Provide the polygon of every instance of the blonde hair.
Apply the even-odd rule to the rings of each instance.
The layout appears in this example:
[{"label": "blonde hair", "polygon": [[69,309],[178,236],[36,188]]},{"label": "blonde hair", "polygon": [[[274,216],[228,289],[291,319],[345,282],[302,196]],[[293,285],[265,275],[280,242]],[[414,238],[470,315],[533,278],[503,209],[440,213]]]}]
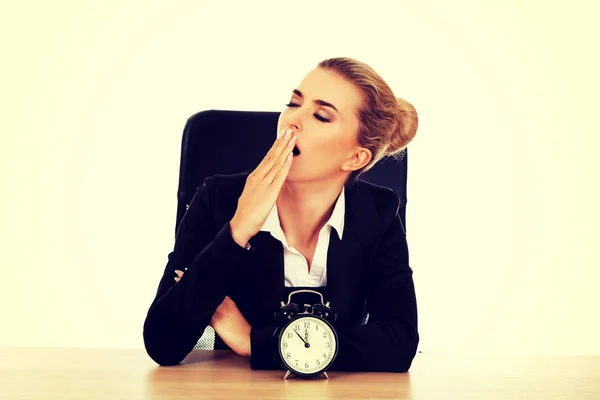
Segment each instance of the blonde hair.
[{"label": "blonde hair", "polygon": [[356,112],[359,121],[358,140],[359,145],[370,150],[372,154],[372,158],[369,163],[362,168],[351,173],[350,180],[356,181],[360,175],[370,169],[381,159],[389,156],[402,157],[409,142],[415,137],[418,125],[418,115],[414,106],[406,100],[396,97],[388,85],[373,68],[364,63],[348,57],[339,57],[324,60],[318,63],[317,67],[334,72],[351,82],[360,90],[363,96],[363,103]]}]

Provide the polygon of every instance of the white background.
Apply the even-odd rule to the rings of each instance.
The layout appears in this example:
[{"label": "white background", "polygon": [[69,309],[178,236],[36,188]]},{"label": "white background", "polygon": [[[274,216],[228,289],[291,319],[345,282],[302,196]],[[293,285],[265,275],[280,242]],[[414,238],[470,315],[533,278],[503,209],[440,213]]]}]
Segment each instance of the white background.
[{"label": "white background", "polygon": [[598,254],[599,193],[598,124],[599,64],[595,2],[571,1],[562,6],[546,1],[293,1],[120,1],[87,2],[59,0],[52,2],[13,2],[0,9],[1,72],[0,77],[1,236],[0,345],[142,348],[142,325],[173,244],[181,137],[186,118],[204,109],[282,111],[292,90],[321,59],[345,55],[369,63],[389,84],[397,95],[413,103],[420,114],[420,128],[409,150],[407,227],[411,261],[418,294],[421,350],[436,352],[566,353],[599,354],[600,258]]}]

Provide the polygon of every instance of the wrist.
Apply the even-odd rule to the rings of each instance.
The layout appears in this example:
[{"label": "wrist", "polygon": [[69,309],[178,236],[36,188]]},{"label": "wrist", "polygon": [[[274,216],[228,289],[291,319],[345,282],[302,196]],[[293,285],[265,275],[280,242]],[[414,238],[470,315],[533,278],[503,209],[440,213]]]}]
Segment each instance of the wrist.
[{"label": "wrist", "polygon": [[248,334],[248,337],[241,337],[237,339],[235,344],[231,346],[230,346],[234,352],[240,356],[249,357],[251,356],[251,346],[250,337]]},{"label": "wrist", "polygon": [[243,355],[250,357],[251,355],[251,327],[248,323],[244,338],[245,346],[245,354]]},{"label": "wrist", "polygon": [[233,240],[240,246],[246,248],[252,235],[247,234],[242,232],[239,228],[237,224],[237,222],[232,219],[229,224],[230,225],[230,229]]}]

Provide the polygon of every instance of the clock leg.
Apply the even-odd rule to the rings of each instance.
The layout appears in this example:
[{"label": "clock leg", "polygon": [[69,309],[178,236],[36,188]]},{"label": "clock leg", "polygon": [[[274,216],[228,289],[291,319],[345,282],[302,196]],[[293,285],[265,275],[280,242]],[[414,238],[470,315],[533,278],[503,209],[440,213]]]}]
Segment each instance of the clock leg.
[{"label": "clock leg", "polygon": [[328,378],[329,380],[329,377],[327,373],[328,372],[325,372],[323,373],[327,380]]},{"label": "clock leg", "polygon": [[285,375],[283,379],[286,380],[291,373],[292,372],[288,370]]}]

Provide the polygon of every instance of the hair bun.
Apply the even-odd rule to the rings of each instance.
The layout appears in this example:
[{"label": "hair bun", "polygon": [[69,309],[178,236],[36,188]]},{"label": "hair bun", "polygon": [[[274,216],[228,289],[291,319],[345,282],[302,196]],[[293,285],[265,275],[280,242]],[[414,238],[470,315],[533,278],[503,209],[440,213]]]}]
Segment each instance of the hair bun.
[{"label": "hair bun", "polygon": [[418,114],[414,106],[409,102],[401,98],[397,97],[398,109],[397,119],[398,121],[396,127],[391,136],[389,145],[386,151],[386,155],[394,155],[403,151],[416,135],[418,124]]}]

